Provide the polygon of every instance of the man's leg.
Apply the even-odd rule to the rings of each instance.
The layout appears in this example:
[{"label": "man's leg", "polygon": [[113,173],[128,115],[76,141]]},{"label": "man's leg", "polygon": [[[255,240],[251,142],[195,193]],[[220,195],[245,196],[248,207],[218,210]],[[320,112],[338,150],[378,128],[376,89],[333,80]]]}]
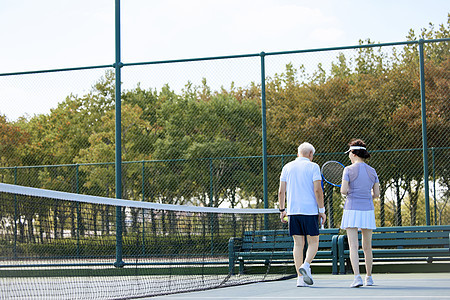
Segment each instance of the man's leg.
[{"label": "man's leg", "polygon": [[317,253],[319,244],[319,236],[312,236],[308,235],[307,237],[308,245],[305,262],[306,262],[309,264],[311,263]]},{"label": "man's leg", "polygon": [[298,276],[301,276],[300,272],[299,274],[299,269],[300,267],[303,263],[303,251],[305,243],[305,237],[300,235],[293,235],[294,244],[293,251],[294,262],[296,270],[297,270]]},{"label": "man's leg", "polygon": [[304,282],[309,285],[311,285],[314,283],[312,278],[310,264],[314,258],[318,250],[319,240],[319,236],[313,236],[307,235],[308,247],[306,253],[306,258],[304,262],[300,267],[298,273],[302,274]]}]

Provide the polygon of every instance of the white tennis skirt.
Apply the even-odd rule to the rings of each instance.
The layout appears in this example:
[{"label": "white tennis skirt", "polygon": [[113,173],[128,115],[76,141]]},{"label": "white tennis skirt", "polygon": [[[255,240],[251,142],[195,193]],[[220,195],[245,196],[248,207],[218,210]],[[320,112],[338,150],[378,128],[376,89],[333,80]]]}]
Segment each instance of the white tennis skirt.
[{"label": "white tennis skirt", "polygon": [[341,225],[341,229],[353,228],[366,229],[376,229],[375,215],[374,210],[365,211],[355,210],[345,210],[344,208],[343,215]]}]

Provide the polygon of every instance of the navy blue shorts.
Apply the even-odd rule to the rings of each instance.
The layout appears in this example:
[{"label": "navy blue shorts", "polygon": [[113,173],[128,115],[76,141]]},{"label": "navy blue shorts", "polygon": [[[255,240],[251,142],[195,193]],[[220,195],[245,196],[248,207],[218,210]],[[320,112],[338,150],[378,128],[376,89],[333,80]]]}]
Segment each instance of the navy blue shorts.
[{"label": "navy blue shorts", "polygon": [[319,235],[319,215],[289,215],[289,236],[298,235],[307,236],[305,235],[315,236]]}]

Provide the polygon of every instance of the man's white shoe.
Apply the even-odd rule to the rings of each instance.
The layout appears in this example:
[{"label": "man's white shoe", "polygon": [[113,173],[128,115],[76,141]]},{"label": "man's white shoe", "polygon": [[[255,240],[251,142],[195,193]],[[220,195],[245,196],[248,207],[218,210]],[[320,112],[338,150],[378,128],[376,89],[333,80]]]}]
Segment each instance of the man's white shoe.
[{"label": "man's white shoe", "polygon": [[303,280],[306,284],[311,285],[313,285],[313,279],[311,274],[311,270],[310,266],[305,266],[305,264],[302,264],[300,268],[299,267],[299,271],[303,276]]},{"label": "man's white shoe", "polygon": [[356,275],[354,280],[350,287],[353,288],[357,288],[361,286],[363,286],[363,281],[360,275]]},{"label": "man's white shoe", "polygon": [[372,276],[367,276],[366,274],[365,281],[365,286],[372,286],[374,284]]},{"label": "man's white shoe", "polygon": [[305,282],[304,281],[302,276],[298,276],[297,281],[297,287],[305,287],[307,286]]}]

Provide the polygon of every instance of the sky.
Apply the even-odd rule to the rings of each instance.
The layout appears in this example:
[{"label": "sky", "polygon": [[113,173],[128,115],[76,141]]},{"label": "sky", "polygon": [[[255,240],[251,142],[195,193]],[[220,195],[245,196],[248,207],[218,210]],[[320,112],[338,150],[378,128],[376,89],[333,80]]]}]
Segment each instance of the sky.
[{"label": "sky", "polygon": [[[436,25],[447,23],[447,16],[450,11],[450,1],[445,0],[223,0],[121,0],[121,61],[127,63],[254,53],[357,45],[359,41],[367,39],[381,43],[404,41],[411,28],[419,35],[421,28],[427,28],[430,22]],[[114,0],[0,0],[0,54],[1,60],[0,73],[28,71],[113,64],[115,60],[115,37]],[[105,70],[82,75],[57,75],[44,75],[45,82],[16,76],[0,76],[0,113],[10,120],[15,120],[20,116],[32,116],[36,114],[47,113],[67,96],[68,90],[72,89],[71,82],[78,81],[78,85],[88,86],[78,93],[85,92]],[[64,90],[58,90],[61,85],[67,85]]]}]

